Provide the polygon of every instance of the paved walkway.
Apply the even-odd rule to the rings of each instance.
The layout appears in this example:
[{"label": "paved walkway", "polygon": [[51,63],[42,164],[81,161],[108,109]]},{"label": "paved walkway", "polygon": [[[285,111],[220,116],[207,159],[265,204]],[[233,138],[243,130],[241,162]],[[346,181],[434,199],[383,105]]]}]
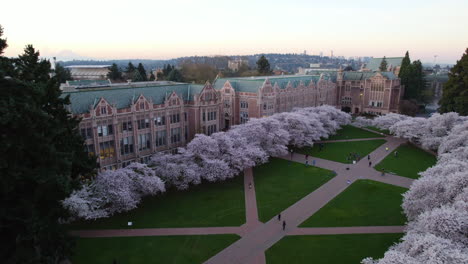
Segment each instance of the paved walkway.
[{"label": "paved walkway", "polygon": [[[335,177],[282,212],[282,220],[287,222],[286,231],[282,230],[281,222],[275,217],[262,224],[258,219],[258,213],[255,192],[255,186],[252,168],[244,170],[244,186],[246,217],[246,223],[239,227],[176,228],[127,229],[115,230],[86,230],[70,232],[74,235],[82,237],[144,236],[191,235],[220,234],[239,234],[241,238],[204,263],[210,264],[219,263],[250,263],[261,264],[265,263],[265,251],[285,236],[290,235],[348,234],[365,233],[399,233],[404,231],[404,226],[373,226],[351,227],[303,228],[297,227],[335,197],[346,189],[349,185],[347,181],[354,181],[360,179],[369,179],[399,186],[409,188],[414,179],[388,174],[381,177],[381,173],[368,166],[368,161],[367,157],[352,165],[322,159],[315,157],[309,157],[309,160],[316,159],[316,166],[337,172]],[[384,138],[387,142],[375,150],[370,154],[373,164],[377,164],[401,144],[406,141],[388,136]],[[293,156],[289,155],[282,158],[301,163],[305,163],[305,156],[294,152]],[[352,139],[350,140],[338,140],[335,142],[369,140],[371,139]],[[346,170],[347,166],[351,169]]]}]

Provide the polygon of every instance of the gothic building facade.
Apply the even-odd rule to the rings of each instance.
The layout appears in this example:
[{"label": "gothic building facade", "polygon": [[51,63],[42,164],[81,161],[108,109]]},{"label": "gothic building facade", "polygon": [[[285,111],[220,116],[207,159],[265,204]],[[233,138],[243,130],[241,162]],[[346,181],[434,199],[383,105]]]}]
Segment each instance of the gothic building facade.
[{"label": "gothic building facade", "polygon": [[233,125],[245,123],[251,118],[259,118],[280,112],[289,111],[296,107],[309,107],[327,104],[355,113],[367,112],[379,114],[397,111],[402,91],[398,80],[392,72],[374,73],[360,73],[339,71],[333,74],[294,76],[281,76],[217,79],[211,84],[200,85],[166,82],[148,82],[138,83],[73,86],[64,87],[64,96],[69,95],[71,101],[70,112],[82,119],[79,129],[86,142],[86,147],[89,153],[96,156],[101,168],[108,169],[125,166],[133,161],[147,162],[151,154],[161,151],[174,151],[188,142],[198,133],[211,134],[228,128]]}]

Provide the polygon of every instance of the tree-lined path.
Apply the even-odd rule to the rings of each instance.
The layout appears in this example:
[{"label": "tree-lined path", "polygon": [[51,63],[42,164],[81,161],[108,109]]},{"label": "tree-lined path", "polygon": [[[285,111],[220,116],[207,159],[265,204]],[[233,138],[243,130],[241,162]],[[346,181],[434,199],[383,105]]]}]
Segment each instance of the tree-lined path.
[{"label": "tree-lined path", "polygon": [[[144,236],[191,235],[218,234],[239,234],[241,238],[205,262],[206,263],[265,263],[265,251],[277,242],[287,235],[351,234],[376,233],[403,233],[404,226],[375,226],[341,227],[299,228],[298,226],[310,217],[347,188],[353,182],[360,179],[367,179],[403,187],[409,188],[414,179],[388,174],[384,175],[368,166],[368,160],[366,156],[355,164],[345,164],[309,156],[309,165],[315,159],[315,166],[335,171],[336,176],[288,208],[281,212],[281,222],[275,217],[264,223],[260,222],[258,216],[254,177],[252,168],[244,171],[244,189],[246,213],[246,223],[239,227],[176,228],[127,229],[115,230],[85,230],[71,232],[75,235],[82,237]],[[385,143],[370,154],[373,164],[377,164],[401,144],[406,142],[402,140],[387,135]],[[305,155],[294,153],[281,158],[305,164]],[[287,224],[284,232],[281,224],[284,219]],[[366,139],[351,139],[347,141],[370,140]]]}]

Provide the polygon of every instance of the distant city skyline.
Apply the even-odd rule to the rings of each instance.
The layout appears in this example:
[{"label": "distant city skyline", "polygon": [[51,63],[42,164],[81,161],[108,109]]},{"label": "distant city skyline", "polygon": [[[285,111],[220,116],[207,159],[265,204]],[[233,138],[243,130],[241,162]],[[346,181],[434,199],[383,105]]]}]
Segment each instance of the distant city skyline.
[{"label": "distant city skyline", "polygon": [[18,56],[26,44],[33,44],[43,57],[56,57],[60,60],[81,59],[168,59],[185,56],[240,55],[267,53],[302,53],[305,49],[308,54],[330,56],[331,50],[335,56],[353,57],[357,56],[390,57],[402,57],[408,49],[412,60],[420,59],[426,63],[433,63],[436,54],[436,63],[453,64],[459,59],[468,46],[467,21],[468,2],[460,0],[437,1],[433,0],[423,1],[418,0],[409,2],[398,0],[383,3],[367,0],[343,1],[288,1],[251,1],[241,0],[233,2],[207,0],[191,1],[181,0],[163,1],[95,1],[85,0],[71,4],[56,0],[29,1],[9,1],[2,5],[2,19],[0,23],[3,27],[9,46],[5,51],[5,56]]}]

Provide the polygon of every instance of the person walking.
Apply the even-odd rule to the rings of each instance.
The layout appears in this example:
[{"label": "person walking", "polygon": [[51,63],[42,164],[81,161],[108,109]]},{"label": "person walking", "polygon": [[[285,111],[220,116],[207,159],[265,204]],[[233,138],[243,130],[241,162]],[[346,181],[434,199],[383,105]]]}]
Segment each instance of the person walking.
[{"label": "person walking", "polygon": [[370,160],[370,153],[368,156],[368,160]]},{"label": "person walking", "polygon": [[384,176],[385,175],[385,171],[383,167],[382,170],[381,176]]},{"label": "person walking", "polygon": [[370,160],[369,162],[369,167],[373,166],[372,165],[372,162]]},{"label": "person walking", "polygon": [[250,181],[249,185],[249,189],[253,188],[252,187],[252,183]]},{"label": "person walking", "polygon": [[291,161],[293,157],[293,149],[290,150],[291,156]]},{"label": "person walking", "polygon": [[385,148],[386,150],[387,153],[389,149],[388,147]]},{"label": "person walking", "polygon": [[398,157],[398,152],[396,150],[394,153],[395,158],[396,157]]},{"label": "person walking", "polygon": [[282,220],[281,219],[281,213],[279,213],[278,216],[278,221]]},{"label": "person walking", "polygon": [[283,228],[283,232],[284,231],[286,226],[286,222],[284,220],[282,224]]},{"label": "person walking", "polygon": [[305,156],[306,161],[307,160],[308,160],[309,155],[307,153]]},{"label": "person walking", "polygon": [[308,163],[308,160],[306,160],[305,162],[306,168],[309,164]]},{"label": "person walking", "polygon": [[351,182],[350,180],[347,180],[347,183],[348,185],[352,183]]}]

